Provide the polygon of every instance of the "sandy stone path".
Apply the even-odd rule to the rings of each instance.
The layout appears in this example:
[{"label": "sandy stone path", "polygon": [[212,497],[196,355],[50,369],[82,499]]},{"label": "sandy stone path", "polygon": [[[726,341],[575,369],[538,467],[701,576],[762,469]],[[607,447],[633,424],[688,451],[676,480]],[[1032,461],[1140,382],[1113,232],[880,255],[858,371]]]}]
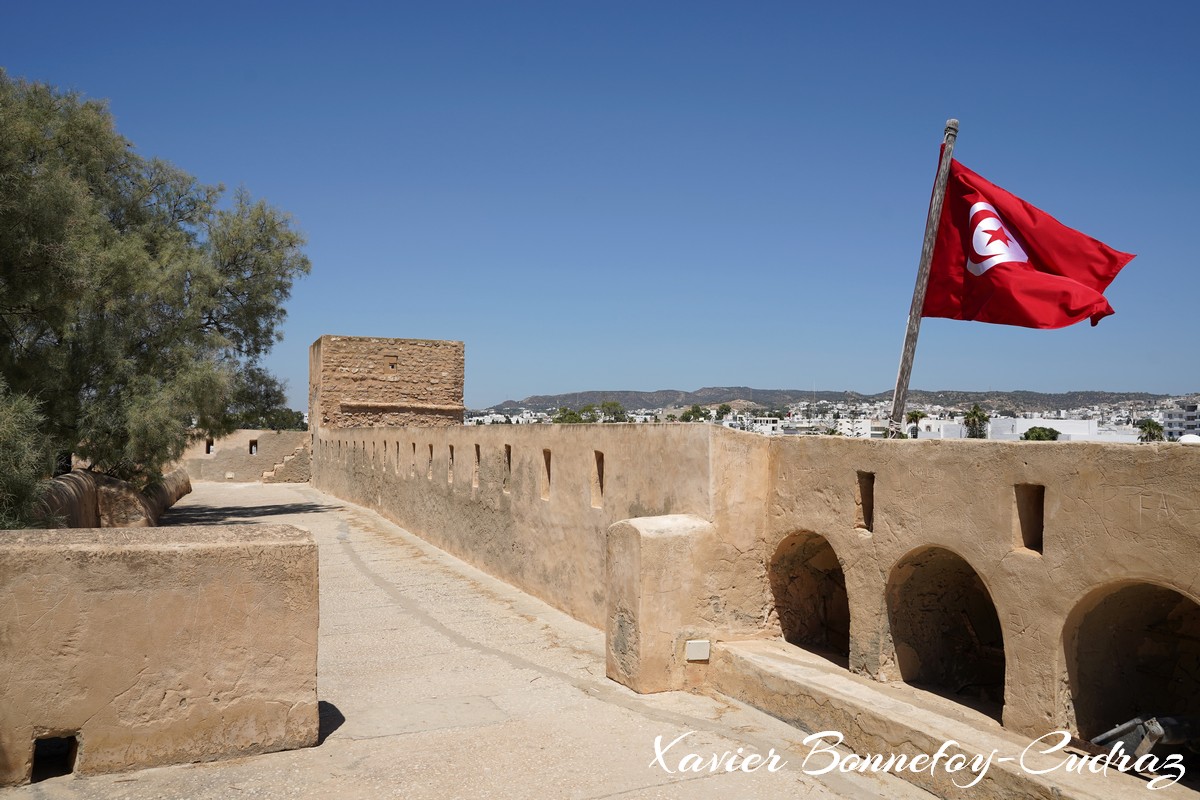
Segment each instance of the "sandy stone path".
[{"label": "sandy stone path", "polygon": [[[160,524],[289,523],[312,531],[320,547],[321,610],[318,683],[323,742],[312,749],[87,778],[64,776],[0,792],[0,798],[372,798],[689,798],[925,798],[932,797],[891,776],[808,776],[803,769],[803,732],[726,698],[684,693],[639,696],[604,676],[604,634],[436,549],[374,513],[302,485],[199,483]],[[745,754],[778,755],[779,770],[680,772],[680,760],[692,753],[707,761],[739,750]]]}]

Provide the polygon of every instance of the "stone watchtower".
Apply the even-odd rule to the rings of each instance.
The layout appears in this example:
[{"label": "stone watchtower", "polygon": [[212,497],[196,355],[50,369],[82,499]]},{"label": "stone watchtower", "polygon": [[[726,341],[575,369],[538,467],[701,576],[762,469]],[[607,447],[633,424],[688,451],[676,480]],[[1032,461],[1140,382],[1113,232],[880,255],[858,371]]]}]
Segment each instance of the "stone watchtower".
[{"label": "stone watchtower", "polygon": [[464,343],[457,341],[356,337],[323,335],[310,348],[309,425],[314,434],[318,429],[405,426],[411,425],[436,426],[462,425],[464,413]]}]

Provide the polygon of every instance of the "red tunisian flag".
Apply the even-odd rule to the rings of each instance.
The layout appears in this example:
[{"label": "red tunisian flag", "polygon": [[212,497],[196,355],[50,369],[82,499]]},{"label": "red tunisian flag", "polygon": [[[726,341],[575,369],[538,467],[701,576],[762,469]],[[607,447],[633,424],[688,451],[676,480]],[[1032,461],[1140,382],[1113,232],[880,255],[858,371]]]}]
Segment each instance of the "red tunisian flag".
[{"label": "red tunisian flag", "polygon": [[969,320],[1044,329],[1059,328],[1090,318],[1092,325],[1114,312],[1102,293],[1132,257],[1071,228],[952,160],[947,189],[932,259],[929,281],[922,316]]}]

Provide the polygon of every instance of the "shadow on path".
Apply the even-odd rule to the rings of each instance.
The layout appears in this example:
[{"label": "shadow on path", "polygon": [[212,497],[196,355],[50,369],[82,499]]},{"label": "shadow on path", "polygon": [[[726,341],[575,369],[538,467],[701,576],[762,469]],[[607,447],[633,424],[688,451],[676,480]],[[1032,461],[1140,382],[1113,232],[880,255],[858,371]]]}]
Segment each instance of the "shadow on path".
[{"label": "shadow on path", "polygon": [[346,721],[344,716],[338,708],[330,702],[318,700],[319,730],[317,746],[319,746]]},{"label": "shadow on path", "polygon": [[158,526],[183,525],[215,525],[235,523],[252,523],[262,518],[264,522],[270,522],[267,518],[276,516],[326,512],[343,510],[343,506],[319,504],[308,502],[297,503],[239,506],[186,505],[171,509],[160,518]]}]

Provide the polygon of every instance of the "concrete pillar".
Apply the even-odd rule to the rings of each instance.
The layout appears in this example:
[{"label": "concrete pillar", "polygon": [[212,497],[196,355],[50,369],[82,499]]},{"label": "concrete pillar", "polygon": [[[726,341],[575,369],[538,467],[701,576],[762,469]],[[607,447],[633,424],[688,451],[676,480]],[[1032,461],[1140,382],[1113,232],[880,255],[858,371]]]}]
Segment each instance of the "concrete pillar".
[{"label": "concrete pillar", "polygon": [[715,536],[711,523],[689,514],[626,519],[611,526],[607,538],[606,579],[607,592],[606,675],[641,694],[682,689],[686,678],[684,649],[687,639],[703,635],[697,625],[697,586],[702,577],[693,557],[704,538]]}]

